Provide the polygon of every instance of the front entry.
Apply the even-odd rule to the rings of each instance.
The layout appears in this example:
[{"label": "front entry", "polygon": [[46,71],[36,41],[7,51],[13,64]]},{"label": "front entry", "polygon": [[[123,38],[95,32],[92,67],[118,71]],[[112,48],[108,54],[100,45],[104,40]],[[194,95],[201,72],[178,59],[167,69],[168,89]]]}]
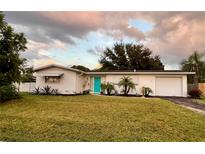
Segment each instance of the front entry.
[{"label": "front entry", "polygon": [[94,77],[94,93],[96,94],[100,94],[101,88],[101,77]]}]

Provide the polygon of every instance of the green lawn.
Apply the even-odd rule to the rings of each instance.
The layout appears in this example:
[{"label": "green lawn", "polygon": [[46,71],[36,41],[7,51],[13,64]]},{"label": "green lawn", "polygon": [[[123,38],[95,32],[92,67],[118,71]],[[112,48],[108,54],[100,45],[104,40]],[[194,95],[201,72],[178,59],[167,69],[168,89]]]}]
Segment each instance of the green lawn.
[{"label": "green lawn", "polygon": [[198,103],[200,103],[205,104],[205,96],[202,96],[199,100],[198,98]]},{"label": "green lawn", "polygon": [[194,112],[164,100],[158,99],[129,98],[123,97],[89,96],[37,96],[24,94],[22,99],[10,101],[6,103],[0,104],[0,141],[205,141],[205,116]]},{"label": "green lawn", "polygon": [[205,103],[205,96],[203,96],[202,99]]}]

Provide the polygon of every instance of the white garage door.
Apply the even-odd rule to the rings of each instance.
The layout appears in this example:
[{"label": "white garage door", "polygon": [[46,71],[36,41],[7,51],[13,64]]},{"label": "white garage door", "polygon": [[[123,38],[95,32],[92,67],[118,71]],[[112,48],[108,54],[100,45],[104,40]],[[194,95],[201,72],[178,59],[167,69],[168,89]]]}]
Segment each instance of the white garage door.
[{"label": "white garage door", "polygon": [[179,76],[179,78],[163,77],[157,77],[156,80],[156,95],[159,96],[182,96],[182,80]]}]

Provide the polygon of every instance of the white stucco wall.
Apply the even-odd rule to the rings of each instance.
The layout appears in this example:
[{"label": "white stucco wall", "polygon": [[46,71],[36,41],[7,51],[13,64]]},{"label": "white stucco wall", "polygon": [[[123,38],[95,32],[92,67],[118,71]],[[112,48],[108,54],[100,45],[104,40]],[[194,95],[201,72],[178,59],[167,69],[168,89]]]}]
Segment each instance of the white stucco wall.
[{"label": "white stucco wall", "polygon": [[76,73],[76,89],[77,93],[81,93],[85,90],[89,90],[90,88],[90,76],[84,74]]},{"label": "white stucco wall", "polygon": [[187,97],[188,95],[187,88],[188,90],[187,83],[187,75],[183,75],[182,78],[182,89],[183,97]]},{"label": "white stucco wall", "polygon": [[[149,88],[154,89],[155,87],[155,76],[151,75],[127,75],[125,76],[129,76],[136,85],[135,88],[135,90],[130,91],[130,94],[141,94],[141,88],[144,86],[151,87]],[[111,82],[115,84],[115,88],[118,92],[119,93],[121,92],[122,88],[121,86],[121,89],[118,85],[119,80],[120,81],[123,76],[124,75],[106,75],[106,82]]]},{"label": "white stucco wall", "polygon": [[[119,94],[122,90],[122,87],[119,87],[118,84],[121,79],[123,76],[124,75],[106,75],[105,78],[105,82],[110,82],[114,84],[115,89]],[[138,83],[139,85],[139,76],[137,75],[127,75],[132,78],[132,80],[136,85],[136,89],[132,91],[130,91],[130,94],[137,94],[135,93],[139,91]]]},{"label": "white stucco wall", "polygon": [[150,95],[155,95],[155,75],[139,75],[139,81],[138,90],[138,94],[142,94],[142,87],[147,87],[152,88],[150,89],[154,92]]},{"label": "white stucco wall", "polygon": [[[82,77],[80,77],[80,73],[79,73],[72,71],[59,68],[46,68],[48,69],[41,70],[37,72],[36,73],[36,87],[41,87],[41,88],[48,85],[49,86],[50,86],[54,89],[58,89],[59,91],[59,93],[66,94],[80,93],[82,90],[81,86],[82,82],[82,80],[81,82]],[[59,81],[60,82],[52,83],[46,83],[45,81],[45,77],[38,75],[43,73],[65,73],[61,77]],[[78,83],[77,81],[78,79]]]},{"label": "white stucco wall", "polygon": [[[142,87],[148,87],[152,89],[153,93],[150,95],[155,96],[156,92],[156,79],[159,75],[126,75],[127,76],[131,77],[133,82],[136,84],[136,89],[132,91],[130,91],[130,94],[142,94]],[[123,88],[119,88],[118,83],[121,79],[124,76],[122,75],[103,75],[101,81],[101,83],[106,82],[110,82],[114,84],[115,86],[115,90],[119,91],[117,92],[120,93],[122,89]],[[185,75],[161,75],[160,76],[160,77],[173,78],[179,78],[179,76],[182,80],[182,95],[183,97],[187,97],[187,76]],[[160,86],[165,86],[167,89],[168,92],[169,88],[170,87],[166,87],[166,85],[162,85]],[[93,89],[93,84],[91,84],[91,89]],[[91,82],[93,82],[93,78],[91,78]]]},{"label": "white stucco wall", "polygon": [[[41,87],[41,88],[48,85],[52,87],[54,89],[58,89],[60,93],[64,94],[68,94],[81,93],[85,90],[86,90],[90,89],[92,93],[94,82],[93,77],[98,76],[102,77],[101,78],[101,83],[106,82],[110,82],[114,84],[115,85],[115,89],[120,93],[122,89],[123,88],[119,88],[118,83],[121,79],[123,75],[116,74],[98,75],[93,74],[91,75],[82,74],[82,73],[64,69],[55,67],[51,67],[53,68],[47,68],[36,72],[36,87]],[[130,94],[142,94],[142,87],[147,87],[151,88],[153,92],[153,97],[156,93],[156,78],[160,76],[163,76],[169,78],[169,77],[173,78],[175,77],[179,78],[179,76],[182,80],[182,96],[186,97],[187,95],[187,75],[154,75],[148,74],[146,75],[137,74],[133,75],[125,75],[131,77],[133,82],[136,84],[136,89],[132,91],[130,91]],[[45,83],[45,77],[39,75],[39,74],[43,74],[46,73],[63,73],[65,74],[61,77],[59,82],[53,83]],[[170,88],[168,86],[167,89],[165,87],[165,91],[166,90]],[[165,86],[167,85],[159,85],[161,86]]]}]

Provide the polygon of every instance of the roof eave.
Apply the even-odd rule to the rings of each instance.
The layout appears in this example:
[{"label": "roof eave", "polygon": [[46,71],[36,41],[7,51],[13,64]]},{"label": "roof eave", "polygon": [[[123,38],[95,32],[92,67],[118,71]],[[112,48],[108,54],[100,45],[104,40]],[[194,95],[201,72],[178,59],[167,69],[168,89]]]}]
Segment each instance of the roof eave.
[{"label": "roof eave", "polygon": [[37,72],[48,68],[55,67],[63,69],[77,72],[85,74],[86,72],[76,69],[72,68],[69,68],[67,67],[54,64],[50,64],[52,65],[48,65],[36,68],[35,70],[34,68],[34,72]]},{"label": "roof eave", "polygon": [[108,74],[113,75],[138,75],[136,74],[141,75],[139,74],[144,75],[193,75],[196,73],[194,72],[185,72],[175,71],[177,72],[172,71],[168,72],[170,71],[162,71],[156,72],[158,71],[154,72],[155,71],[149,72],[139,72],[141,71],[137,72],[86,72],[76,69],[63,66],[54,64],[49,64],[51,65],[48,65],[34,69],[34,72],[37,72],[48,68],[55,67],[67,70],[74,71],[80,73],[86,74],[89,75],[110,75]]},{"label": "roof eave", "polygon": [[196,73],[194,72],[86,72],[86,74],[93,75],[109,75],[107,74],[114,75],[124,75],[122,74],[127,75],[192,75]]}]

